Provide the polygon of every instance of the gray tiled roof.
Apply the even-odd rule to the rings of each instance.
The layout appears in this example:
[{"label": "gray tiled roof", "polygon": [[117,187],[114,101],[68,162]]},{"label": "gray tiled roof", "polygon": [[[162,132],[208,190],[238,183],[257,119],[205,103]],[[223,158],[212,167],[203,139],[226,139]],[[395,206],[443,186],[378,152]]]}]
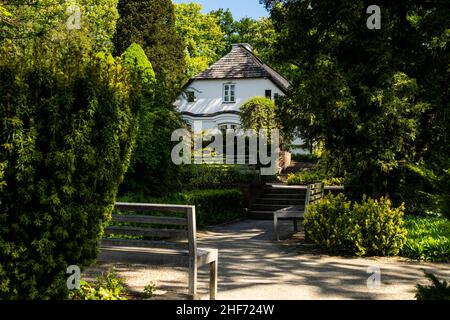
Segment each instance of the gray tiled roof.
[{"label": "gray tiled roof", "polygon": [[269,78],[286,93],[291,86],[290,82],[256,56],[252,51],[250,46],[246,44],[238,44],[233,46],[233,48],[229,53],[205,70],[192,78],[191,81],[195,80],[218,79],[230,79],[253,78]]}]

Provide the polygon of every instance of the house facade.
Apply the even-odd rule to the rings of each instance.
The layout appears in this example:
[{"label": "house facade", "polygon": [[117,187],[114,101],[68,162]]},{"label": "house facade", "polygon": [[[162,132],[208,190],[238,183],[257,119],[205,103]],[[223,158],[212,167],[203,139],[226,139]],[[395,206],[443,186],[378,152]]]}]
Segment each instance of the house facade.
[{"label": "house facade", "polygon": [[200,122],[203,130],[215,128],[226,129],[235,129],[241,127],[240,115],[240,107],[253,97],[260,96],[272,99],[285,95],[290,86],[290,82],[283,77],[255,55],[251,46],[247,44],[235,44],[229,53],[205,70],[192,78],[185,87],[184,91],[175,103],[183,118],[192,126],[196,120]]}]

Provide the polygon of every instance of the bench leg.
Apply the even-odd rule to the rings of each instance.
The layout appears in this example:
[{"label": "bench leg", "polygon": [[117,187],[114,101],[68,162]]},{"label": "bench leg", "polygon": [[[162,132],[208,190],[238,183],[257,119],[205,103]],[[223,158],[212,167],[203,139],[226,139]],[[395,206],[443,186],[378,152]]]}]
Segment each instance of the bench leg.
[{"label": "bench leg", "polygon": [[217,259],[211,263],[210,264],[210,300],[216,300],[217,295],[218,277],[218,261]]},{"label": "bench leg", "polygon": [[198,299],[197,292],[197,266],[195,262],[194,264],[190,264],[189,269],[189,294],[191,298],[191,299],[196,300]]},{"label": "bench leg", "polygon": [[274,214],[274,230],[276,242],[277,241],[281,240],[279,239],[278,226],[278,218],[276,214]]}]

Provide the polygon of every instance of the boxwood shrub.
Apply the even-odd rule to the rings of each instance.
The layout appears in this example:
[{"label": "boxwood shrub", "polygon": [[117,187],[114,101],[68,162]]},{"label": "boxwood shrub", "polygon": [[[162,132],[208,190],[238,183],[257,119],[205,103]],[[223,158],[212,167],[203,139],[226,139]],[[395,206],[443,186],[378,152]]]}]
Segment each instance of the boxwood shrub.
[{"label": "boxwood shrub", "polygon": [[391,202],[387,197],[379,200],[364,197],[361,203],[353,203],[347,200],[343,194],[335,195],[329,194],[320,203],[310,206],[305,216],[304,223],[307,239],[333,252],[345,251],[359,256],[374,255],[384,256],[397,255],[404,245],[407,231],[404,226],[403,216],[404,209],[403,205],[397,208],[393,208]]}]

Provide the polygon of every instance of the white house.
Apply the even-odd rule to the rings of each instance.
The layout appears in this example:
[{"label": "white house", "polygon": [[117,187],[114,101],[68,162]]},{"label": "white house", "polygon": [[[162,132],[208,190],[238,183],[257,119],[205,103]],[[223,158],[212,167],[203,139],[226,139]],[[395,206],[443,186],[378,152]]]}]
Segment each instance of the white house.
[{"label": "white house", "polygon": [[201,121],[203,129],[219,128],[224,129],[232,129],[240,127],[240,118],[239,114],[241,106],[254,96],[261,96],[273,99],[286,93],[290,86],[290,82],[258,58],[253,52],[252,47],[248,44],[235,44],[229,53],[205,70],[192,78],[187,84],[183,93],[175,103],[183,118],[191,124],[196,120]]},{"label": "white house", "polygon": [[[240,107],[253,97],[261,96],[276,100],[278,96],[284,96],[291,86],[290,82],[255,55],[252,48],[249,44],[234,44],[229,53],[205,70],[192,78],[187,84],[184,91],[179,97],[175,104],[184,119],[192,126],[194,122],[201,123],[202,130],[217,128],[222,129],[235,129],[241,127],[240,115]],[[303,143],[301,139],[296,139],[295,146]],[[304,150],[296,149],[294,153],[304,153]]]}]

